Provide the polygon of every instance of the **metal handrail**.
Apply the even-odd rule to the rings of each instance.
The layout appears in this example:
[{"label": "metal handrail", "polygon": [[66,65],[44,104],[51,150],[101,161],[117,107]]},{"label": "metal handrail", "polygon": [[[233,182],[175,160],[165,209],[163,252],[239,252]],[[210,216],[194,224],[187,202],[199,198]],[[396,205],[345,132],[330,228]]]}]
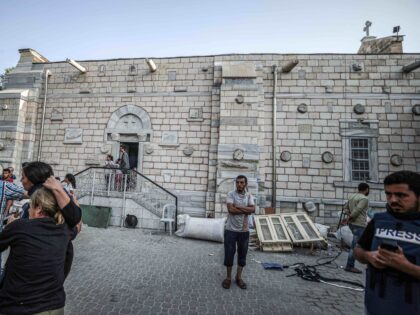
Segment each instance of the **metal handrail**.
[{"label": "metal handrail", "polygon": [[[174,194],[169,191],[146,176],[136,170],[130,169],[130,172],[133,172],[159,188],[171,196],[175,198],[175,207],[176,205],[175,214],[175,221],[174,223],[175,225],[174,229],[177,230],[177,225],[178,205],[178,197]],[[101,166],[91,166],[81,171],[74,174],[75,177],[84,173],[92,169],[103,169],[105,170],[114,169],[112,168]],[[128,186],[124,185],[124,194],[126,191],[127,187]]]}]

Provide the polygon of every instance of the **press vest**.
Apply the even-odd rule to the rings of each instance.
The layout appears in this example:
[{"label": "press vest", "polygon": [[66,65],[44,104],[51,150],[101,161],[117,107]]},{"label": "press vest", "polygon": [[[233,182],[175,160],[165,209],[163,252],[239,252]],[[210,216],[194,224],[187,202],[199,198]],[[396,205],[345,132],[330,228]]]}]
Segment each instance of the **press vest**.
[{"label": "press vest", "polygon": [[[396,314],[400,315],[409,314],[420,314],[420,281],[411,276],[391,268],[381,269],[368,265],[366,276],[365,303],[369,314],[376,315]],[[393,240],[397,242],[399,247],[401,247],[407,259],[412,263],[420,266],[420,213],[416,213],[414,219],[399,219],[389,212],[376,214],[374,217],[374,226],[375,232],[371,247],[372,252],[377,250],[383,239]]]}]

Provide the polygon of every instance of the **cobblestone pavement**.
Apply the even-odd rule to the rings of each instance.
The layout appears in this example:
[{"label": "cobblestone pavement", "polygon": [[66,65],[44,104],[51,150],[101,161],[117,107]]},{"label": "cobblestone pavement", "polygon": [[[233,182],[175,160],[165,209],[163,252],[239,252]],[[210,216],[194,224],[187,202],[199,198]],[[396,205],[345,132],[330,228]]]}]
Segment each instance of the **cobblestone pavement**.
[{"label": "cobblestone pavement", "polygon": [[[286,254],[261,252],[253,250],[249,251],[243,277],[248,285],[248,290],[242,290],[233,283],[230,290],[222,289],[221,283],[225,275],[225,269],[223,265],[223,244],[182,238],[162,234],[153,234],[148,231],[113,228],[101,229],[86,227],[74,242],[75,254],[72,270],[65,285],[67,295],[66,314],[86,315],[91,314],[303,314],[363,314],[363,293],[336,287],[330,285],[306,281],[296,277],[287,277],[293,270],[264,270],[259,262],[277,262],[285,265],[300,262],[314,264],[316,260],[327,255],[326,251],[319,251],[312,255],[305,248]],[[318,268],[323,276],[343,278],[363,283],[364,275],[351,274],[331,266]],[[343,252],[337,260],[339,266],[345,264],[347,253]]]}]

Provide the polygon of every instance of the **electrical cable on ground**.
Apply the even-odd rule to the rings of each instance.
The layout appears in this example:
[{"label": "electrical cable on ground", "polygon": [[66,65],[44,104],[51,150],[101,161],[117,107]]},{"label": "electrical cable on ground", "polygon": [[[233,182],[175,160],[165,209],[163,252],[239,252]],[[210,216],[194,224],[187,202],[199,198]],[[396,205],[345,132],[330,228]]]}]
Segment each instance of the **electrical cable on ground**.
[{"label": "electrical cable on ground", "polygon": [[[364,286],[358,282],[336,278],[329,278],[321,276],[315,267],[326,266],[330,265],[334,263],[336,267],[334,268],[338,268],[338,266],[334,261],[340,256],[342,252],[341,248],[337,255],[328,260],[324,262],[319,262],[322,260],[330,257],[322,257],[318,259],[314,265],[307,265],[303,263],[296,263],[288,267],[293,268],[295,272],[294,274],[288,275],[286,277],[298,276],[304,280],[313,282],[317,282],[326,284],[342,288],[361,292],[364,291]],[[352,286],[339,285],[335,283],[342,283],[347,284]]]}]

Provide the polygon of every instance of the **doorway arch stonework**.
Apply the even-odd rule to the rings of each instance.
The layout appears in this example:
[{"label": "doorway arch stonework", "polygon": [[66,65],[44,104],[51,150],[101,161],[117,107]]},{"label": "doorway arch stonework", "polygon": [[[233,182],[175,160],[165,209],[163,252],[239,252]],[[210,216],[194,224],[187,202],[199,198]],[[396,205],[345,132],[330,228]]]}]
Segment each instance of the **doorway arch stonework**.
[{"label": "doorway arch stonework", "polygon": [[144,145],[144,143],[150,141],[152,134],[151,120],[147,112],[141,107],[133,105],[125,105],[113,112],[107,124],[104,135],[104,143],[111,146],[111,154],[116,158],[118,157],[120,144],[122,142],[138,143],[138,163],[137,167],[138,171],[142,172]]}]

